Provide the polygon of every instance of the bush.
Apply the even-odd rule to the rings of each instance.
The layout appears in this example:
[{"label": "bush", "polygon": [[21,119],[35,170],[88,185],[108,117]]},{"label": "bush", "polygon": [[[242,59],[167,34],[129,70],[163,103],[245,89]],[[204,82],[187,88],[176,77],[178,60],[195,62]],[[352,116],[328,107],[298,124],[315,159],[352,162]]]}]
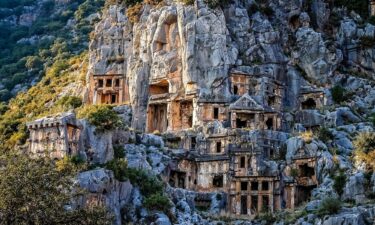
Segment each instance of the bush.
[{"label": "bush", "polygon": [[147,209],[152,210],[156,210],[165,212],[167,215],[170,208],[171,208],[171,204],[169,199],[160,193],[156,193],[158,194],[153,194],[148,197],[146,197],[144,201],[144,205]]},{"label": "bush", "polygon": [[27,57],[25,65],[26,68],[31,69],[41,68],[43,64],[43,63],[40,57],[38,56],[31,56]]},{"label": "bush", "polygon": [[326,143],[334,138],[333,134],[332,133],[328,128],[324,127],[320,127],[319,129],[318,136],[319,139]]},{"label": "bush", "polygon": [[9,108],[4,102],[0,102],[0,115],[3,115]]},{"label": "bush", "polygon": [[370,119],[370,123],[371,121],[374,126],[375,126],[375,113],[372,113],[369,118]]},{"label": "bush", "polygon": [[375,43],[375,38],[370,36],[365,36],[367,35],[360,37],[360,45],[362,45],[362,47],[366,48],[370,48],[374,47]]},{"label": "bush", "polygon": [[345,96],[346,92],[344,88],[342,87],[343,86],[337,85],[330,89],[332,97],[332,98],[336,103],[340,103],[346,100]]},{"label": "bush", "polygon": [[339,174],[335,175],[333,178],[334,181],[333,188],[340,196],[342,195],[343,191],[344,188],[346,183],[346,178],[347,180],[345,173],[342,171],[340,171]]},{"label": "bush", "polygon": [[118,159],[121,158],[125,158],[125,156],[124,147],[121,145],[115,145],[117,146],[113,146],[114,152],[114,158]]},{"label": "bush", "polygon": [[298,177],[298,169],[294,168],[291,168],[290,175],[294,178]]},{"label": "bush", "polygon": [[375,16],[371,16],[368,20],[369,23],[373,25],[375,25]]},{"label": "bush", "polygon": [[116,179],[120,181],[124,181],[128,180],[127,173],[128,171],[127,166],[127,162],[126,160],[121,158],[122,159],[115,159],[110,161],[106,163],[105,167],[110,170],[112,170]]},{"label": "bush", "polygon": [[138,22],[142,12],[143,6],[141,3],[138,3],[129,7],[128,8],[126,12],[126,15],[131,23],[133,23],[133,24]]},{"label": "bush", "polygon": [[[91,125],[94,125],[98,131],[112,130],[118,128],[122,127],[122,122],[121,118],[117,115],[117,113],[112,110],[111,106],[103,105],[100,105],[96,106],[89,106],[83,109],[87,111],[77,113],[79,118],[80,117],[86,117]],[[82,115],[84,113],[87,115]]]},{"label": "bush", "polygon": [[163,183],[157,177],[149,175],[149,172],[148,172],[144,170],[140,170],[129,168],[128,167],[126,174],[126,175],[133,185],[134,185],[138,186],[142,194],[147,197],[153,194],[160,193],[163,191]]},{"label": "bush", "polygon": [[62,105],[61,106],[65,109],[63,110],[74,109],[80,107],[82,105],[82,101],[80,97],[74,96],[65,96],[58,100],[56,104]]},{"label": "bush", "polygon": [[363,163],[365,164],[368,171],[374,171],[375,167],[375,133],[373,132],[363,132],[358,134],[353,142],[354,148],[355,146],[354,156],[354,160],[355,160],[357,164]]},{"label": "bush", "polygon": [[366,0],[336,0],[332,2],[334,2],[334,6],[339,7],[345,6],[348,10],[349,11],[354,11],[359,14],[364,18],[367,18],[368,16],[368,1]]},{"label": "bush", "polygon": [[341,208],[341,202],[339,199],[332,197],[328,197],[323,200],[318,210],[318,212],[317,214],[321,216],[328,215],[330,215],[338,213]]}]

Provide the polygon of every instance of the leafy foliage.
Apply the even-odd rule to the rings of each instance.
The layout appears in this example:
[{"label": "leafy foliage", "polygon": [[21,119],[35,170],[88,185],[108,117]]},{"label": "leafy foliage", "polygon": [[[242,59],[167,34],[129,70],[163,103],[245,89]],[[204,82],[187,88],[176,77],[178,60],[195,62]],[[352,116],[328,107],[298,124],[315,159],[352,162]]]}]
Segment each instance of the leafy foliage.
[{"label": "leafy foliage", "polygon": [[150,175],[147,171],[143,170],[139,170],[131,168],[129,168],[128,167],[126,176],[128,177],[132,184],[138,186],[140,189],[141,193],[147,197],[153,194],[160,193],[162,193],[163,189],[163,183],[157,177]]},{"label": "leafy foliage", "polygon": [[371,48],[375,46],[375,38],[371,36],[363,35],[365,36],[360,37],[360,43],[362,47],[367,48]]},{"label": "leafy foliage", "polygon": [[335,0],[334,3],[334,4],[336,7],[340,7],[344,6],[345,7],[350,11],[354,11],[359,14],[364,18],[367,18],[368,16],[368,1],[366,0]]},{"label": "leafy foliage", "polygon": [[341,208],[341,201],[338,199],[333,197],[329,197],[324,199],[323,200],[321,204],[321,205],[318,210],[318,215],[322,216],[327,215],[331,215],[337,213]]},{"label": "leafy foliage", "polygon": [[137,3],[137,4],[131,6],[127,9],[126,14],[126,15],[131,23],[133,23],[133,24],[139,21],[139,17],[141,16],[142,8],[143,10],[143,5],[141,3]]},{"label": "leafy foliage", "polygon": [[375,167],[375,133],[373,132],[363,132],[358,134],[353,142],[353,144],[355,148],[354,154],[354,158],[357,163],[364,163],[369,171],[374,171]]},{"label": "leafy foliage", "polygon": [[114,159],[106,163],[105,167],[110,170],[112,170],[116,179],[120,181],[124,181],[128,180],[128,173],[127,162],[125,159],[121,158]]},{"label": "leafy foliage", "polygon": [[82,99],[80,97],[74,96],[64,96],[55,103],[62,106],[64,111],[70,109],[74,109],[80,107],[82,104]]},{"label": "leafy foliage", "polygon": [[332,95],[332,99],[337,103],[340,103],[346,100],[345,93],[346,93],[345,89],[341,86],[339,85],[337,85],[330,89]]},{"label": "leafy foliage", "polygon": [[124,150],[125,151],[123,146],[121,145],[115,145],[114,147],[113,145],[114,153],[114,158],[116,159],[125,158],[125,154]]},{"label": "leafy foliage", "polygon": [[60,171],[55,167],[50,159],[46,158],[42,158],[36,159],[27,157],[23,154],[3,153],[1,159],[3,166],[0,172],[0,210],[1,220],[0,224],[74,224],[99,225],[112,224],[112,218],[105,208],[93,206],[90,208],[85,208],[66,210],[66,206],[71,204],[71,200],[76,198],[78,194],[74,189],[71,171],[68,170]]},{"label": "leafy foliage", "polygon": [[345,173],[343,171],[339,171],[338,174],[333,177],[334,182],[333,187],[334,190],[340,195],[342,195],[343,191],[344,188],[346,183],[346,178],[347,180]]},{"label": "leafy foliage", "polygon": [[320,127],[318,133],[318,138],[324,142],[326,143],[334,138],[333,134],[332,133],[328,128],[324,127]]},{"label": "leafy foliage", "polygon": [[153,194],[148,197],[146,197],[144,201],[144,205],[147,209],[152,210],[164,211],[166,214],[171,207],[171,204],[169,199],[163,195],[159,193],[155,193],[157,194]]},{"label": "leafy foliage", "polygon": [[[32,22],[31,26],[12,26],[3,22],[0,26],[1,31],[0,36],[0,53],[3,57],[0,60],[0,78],[1,82],[5,87],[0,90],[0,101],[7,101],[12,97],[11,90],[18,84],[28,87],[31,81],[42,76],[48,66],[50,66],[56,61],[69,58],[73,55],[80,54],[87,45],[88,35],[93,26],[93,21],[86,20],[87,16],[99,10],[104,4],[104,0],[83,0],[71,1],[63,5],[59,4],[55,4],[55,0],[45,0],[42,5],[40,12],[36,20]],[[26,0],[14,0],[10,1],[1,1],[0,6],[3,5],[5,9],[0,11],[0,19],[12,15],[20,16],[24,10],[24,6],[29,6],[34,5],[36,1]],[[77,23],[72,27],[66,25],[69,19],[75,18]],[[29,38],[37,36],[41,38],[34,40]]]},{"label": "leafy foliage", "polygon": [[60,104],[45,104],[58,101],[59,95],[64,89],[65,87],[74,82],[80,82],[76,72],[80,65],[83,65],[80,70],[81,74],[86,74],[87,58],[87,53],[82,53],[81,55],[66,59],[57,60],[47,71],[45,77],[36,85],[32,87],[26,92],[19,93],[16,97],[9,102],[8,106],[3,107],[3,111],[0,117],[0,142],[2,143],[3,147],[11,149],[17,144],[23,144],[27,137],[27,130],[25,124],[28,121],[44,116],[53,114],[61,111]]},{"label": "leafy foliage", "polygon": [[95,126],[98,131],[112,130],[118,128],[122,127],[122,121],[118,114],[112,110],[112,106],[108,105],[90,105],[92,106],[87,106],[82,110],[78,113],[78,117],[82,117],[87,118],[90,124]]}]

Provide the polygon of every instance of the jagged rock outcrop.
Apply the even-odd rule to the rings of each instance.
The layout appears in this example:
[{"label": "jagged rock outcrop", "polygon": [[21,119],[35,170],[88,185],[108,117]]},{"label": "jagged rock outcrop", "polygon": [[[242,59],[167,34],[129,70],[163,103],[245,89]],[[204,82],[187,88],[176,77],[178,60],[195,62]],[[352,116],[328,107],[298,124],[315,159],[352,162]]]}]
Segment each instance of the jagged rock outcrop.
[{"label": "jagged rock outcrop", "polygon": [[120,225],[122,220],[121,210],[125,205],[129,203],[133,195],[133,187],[129,181],[125,182],[120,182],[116,180],[111,170],[101,169],[97,169],[88,171],[78,174],[78,182],[80,186],[89,192],[89,193],[83,195],[78,204],[83,205],[87,205],[94,204],[107,206],[114,215],[115,219],[115,224]]}]

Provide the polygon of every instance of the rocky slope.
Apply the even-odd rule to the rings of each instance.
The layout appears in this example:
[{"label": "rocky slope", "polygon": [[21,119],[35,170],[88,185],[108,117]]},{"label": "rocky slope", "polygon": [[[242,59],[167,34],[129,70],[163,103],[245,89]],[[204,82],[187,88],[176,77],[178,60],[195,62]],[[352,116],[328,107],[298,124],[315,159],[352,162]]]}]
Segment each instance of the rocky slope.
[{"label": "rocky slope", "polygon": [[[122,4],[110,4],[101,15],[92,35],[88,53],[89,63],[87,75],[94,74],[125,74],[128,79],[131,108],[124,106],[115,107],[114,111],[121,117],[126,128],[99,132],[87,120],[81,119],[83,156],[95,168],[78,174],[78,183],[111,209],[116,219],[116,224],[236,224],[373,224],[375,217],[374,193],[375,189],[375,174],[361,161],[355,160],[356,138],[361,132],[374,133],[374,125],[371,121],[375,112],[375,57],[374,52],[375,26],[367,22],[354,12],[348,12],[329,1],[318,0],[306,1],[284,1],[280,0],[258,1],[235,1],[210,8],[206,2],[199,0],[190,5],[166,0],[157,5],[143,4],[137,19],[129,18],[129,9]],[[189,92],[188,86],[199,88],[199,97],[230,98],[229,88],[217,88],[222,84],[229,87],[228,74],[232,70],[276,76],[277,81],[286,82],[286,96],[283,100],[283,118],[287,131],[283,137],[285,158],[263,162],[270,173],[281,171],[284,182],[293,179],[290,165],[292,157],[301,151],[317,157],[316,171],[319,185],[312,190],[312,198],[293,212],[285,211],[253,218],[229,215],[223,212],[226,203],[221,192],[201,193],[169,186],[166,181],[164,191],[170,201],[171,207],[168,212],[147,209],[144,204],[145,194],[141,193],[140,185],[128,180],[120,181],[115,178],[115,173],[102,164],[112,161],[115,157],[114,145],[122,147],[129,168],[143,169],[153,176],[164,177],[166,168],[173,167],[175,157],[185,157],[185,151],[169,148],[162,137],[152,134],[145,134],[149,84],[150,80],[172,74],[181,74],[183,84],[172,93]],[[300,111],[297,100],[303,89],[321,89],[327,98],[321,110]],[[327,197],[339,198],[345,205],[333,214],[318,215],[318,211]],[[47,102],[51,106],[64,95],[80,96],[86,101],[89,95],[82,90],[82,84],[66,86],[57,98]],[[327,128],[322,134],[308,134],[306,127],[320,126]],[[194,202],[198,198],[210,203],[208,209],[202,211]],[[226,131],[219,123],[212,123],[203,129]],[[337,86],[344,88],[340,101],[332,88]],[[336,188],[338,176],[345,176],[341,191]],[[82,202],[90,201],[89,195]]]},{"label": "rocky slope", "polygon": [[[296,224],[370,224],[374,221],[375,209],[373,202],[368,193],[373,192],[375,179],[367,174],[360,165],[353,164],[352,156],[355,149],[353,141],[359,132],[374,132],[373,124],[368,121],[375,111],[374,77],[375,79],[374,44],[375,26],[366,22],[357,14],[332,5],[329,1],[316,0],[310,1],[247,1],[236,1],[213,8],[202,1],[197,1],[192,5],[169,1],[165,1],[157,6],[144,4],[135,23],[127,17],[127,8],[120,4],[111,6],[105,11],[96,27],[90,47],[90,65],[88,74],[125,74],[129,79],[130,96],[132,109],[132,129],[145,131],[149,80],[171,74],[181,74],[183,87],[198,86],[200,97],[214,96],[221,98],[228,98],[227,89],[216,88],[218,83],[225,83],[228,72],[233,69],[244,72],[276,75],[277,79],[287,83],[284,118],[291,124],[290,131],[305,131],[304,125],[323,125],[329,128],[330,137],[326,139],[322,136],[309,138],[292,134],[286,142],[286,160],[275,162],[275,168],[286,167],[284,176],[288,177],[288,160],[300,150],[318,156],[317,173],[320,184],[313,192],[312,201],[306,204],[303,210],[306,214],[292,222]],[[139,217],[133,214],[138,206],[142,208],[137,190],[133,193],[131,209],[125,215],[126,220],[138,223],[147,223],[145,218],[153,220],[155,224],[221,224],[225,223],[242,224],[254,224],[261,223],[261,219],[252,221],[238,220],[228,216],[221,222],[214,219],[220,210],[220,204],[213,200],[208,214],[197,213],[191,197],[199,193],[170,188],[167,193],[173,202],[173,217],[157,213],[152,216],[146,211],[141,210]],[[129,166],[149,170],[159,175],[170,159],[169,153],[157,149],[163,149],[163,141],[152,135],[137,135],[136,144],[128,144],[124,146]],[[340,200],[356,202],[347,205],[335,215],[317,216],[315,212],[327,196],[339,196],[334,187],[333,173],[337,165],[347,178]],[[326,107],[322,110],[313,110],[304,114],[299,111],[296,100],[303,88],[321,88],[327,97]],[[345,100],[339,103],[332,94],[332,88],[338,85],[345,88]],[[289,220],[282,216],[270,219],[277,224],[285,224]],[[281,70],[279,65],[284,65],[287,70]],[[152,163],[147,162],[148,157]]]}]

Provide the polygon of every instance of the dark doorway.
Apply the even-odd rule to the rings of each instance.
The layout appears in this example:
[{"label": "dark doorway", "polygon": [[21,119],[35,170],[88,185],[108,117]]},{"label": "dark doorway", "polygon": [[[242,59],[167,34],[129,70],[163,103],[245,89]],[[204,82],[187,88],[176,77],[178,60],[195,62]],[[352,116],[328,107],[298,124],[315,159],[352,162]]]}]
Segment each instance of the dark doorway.
[{"label": "dark doorway", "polygon": [[315,175],[315,169],[311,167],[308,166],[308,164],[302,164],[304,165],[299,165],[299,176],[304,177],[311,177]]},{"label": "dark doorway", "polygon": [[213,186],[216,187],[223,187],[223,175],[216,175],[215,177],[214,175],[213,182]]},{"label": "dark doorway", "polygon": [[242,215],[246,215],[247,213],[247,196],[245,195],[243,196],[241,196],[241,213]]},{"label": "dark doorway", "polygon": [[234,85],[233,90],[233,94],[236,95],[238,94],[238,89],[237,85]]},{"label": "dark doorway", "polygon": [[221,150],[222,148],[221,142],[216,142],[216,152],[219,153],[223,150]]},{"label": "dark doorway", "polygon": [[218,119],[219,117],[219,108],[215,107],[214,108],[214,119]]},{"label": "dark doorway", "polygon": [[258,182],[253,181],[252,183],[251,181],[251,190],[254,191],[258,191]]},{"label": "dark doorway", "polygon": [[236,120],[236,127],[239,128],[246,128],[247,126],[247,121],[246,120],[242,120],[238,118]]},{"label": "dark doorway", "polygon": [[106,87],[112,87],[112,79],[107,79],[106,82]]},{"label": "dark doorway", "polygon": [[248,189],[248,182],[241,182],[241,191],[247,191]]},{"label": "dark doorway", "polygon": [[111,96],[111,102],[112,104],[116,103],[116,96],[117,95],[113,94]]},{"label": "dark doorway", "polygon": [[314,99],[310,98],[309,97],[306,101],[302,102],[302,109],[316,109],[316,103]]},{"label": "dark doorway", "polygon": [[266,122],[266,126],[268,130],[273,130],[273,118],[268,118]]},{"label": "dark doorway", "polygon": [[275,104],[275,96],[272,96],[268,98],[268,106],[274,106]]},{"label": "dark doorway", "polygon": [[269,190],[269,182],[267,181],[263,181],[262,184],[262,190]]},{"label": "dark doorway", "polygon": [[196,137],[191,137],[191,149],[195,149],[196,145]]},{"label": "dark doorway", "polygon": [[102,79],[99,79],[98,81],[98,85],[99,87],[103,87],[103,83],[104,84]]},{"label": "dark doorway", "polygon": [[245,158],[243,155],[240,159],[240,168],[245,168]]}]

